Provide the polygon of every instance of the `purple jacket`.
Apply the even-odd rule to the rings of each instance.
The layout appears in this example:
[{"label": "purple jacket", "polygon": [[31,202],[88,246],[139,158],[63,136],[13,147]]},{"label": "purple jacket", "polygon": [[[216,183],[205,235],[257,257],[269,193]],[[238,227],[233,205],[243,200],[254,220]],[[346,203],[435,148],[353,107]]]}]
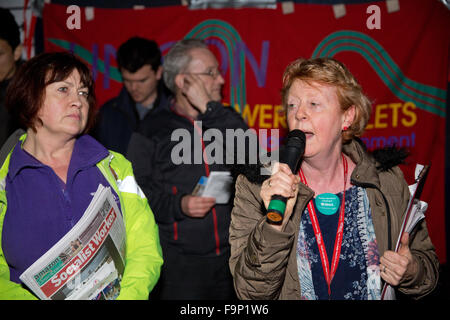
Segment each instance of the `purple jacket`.
[{"label": "purple jacket", "polygon": [[[9,171],[6,180],[6,191],[8,205],[4,221],[2,237],[2,246],[4,254],[10,268],[10,280],[20,284],[19,277],[28,267],[48,250],[70,230],[83,215],[100,183],[105,186],[109,185],[105,178],[96,166],[97,162],[109,155],[108,150],[90,136],[84,135],[76,140],[69,166],[66,184],[61,180],[49,166],[43,164],[21,148],[21,142],[18,142],[11,156]],[[112,191],[117,200],[117,195]]]}]

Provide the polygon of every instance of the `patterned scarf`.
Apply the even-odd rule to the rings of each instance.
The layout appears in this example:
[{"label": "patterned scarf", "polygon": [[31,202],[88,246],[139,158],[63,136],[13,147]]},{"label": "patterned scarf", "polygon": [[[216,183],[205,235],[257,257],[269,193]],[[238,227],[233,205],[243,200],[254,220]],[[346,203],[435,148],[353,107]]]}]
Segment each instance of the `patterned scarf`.
[{"label": "patterned scarf", "polygon": [[[361,281],[355,286],[354,290],[345,294],[344,299],[356,299],[379,300],[381,291],[378,248],[375,235],[368,198],[364,188],[354,186],[346,192],[346,207],[344,227],[344,233],[340,259],[341,263],[359,264],[359,270],[364,270],[361,274],[361,279],[366,279]],[[319,254],[314,254],[310,248],[317,248],[316,240],[314,236],[305,237],[305,230],[307,224],[311,225],[307,207],[303,213],[299,233],[297,247],[297,260],[298,272],[301,290],[301,300],[317,300],[318,297],[315,292],[311,268],[311,263],[317,263],[321,264]]]}]

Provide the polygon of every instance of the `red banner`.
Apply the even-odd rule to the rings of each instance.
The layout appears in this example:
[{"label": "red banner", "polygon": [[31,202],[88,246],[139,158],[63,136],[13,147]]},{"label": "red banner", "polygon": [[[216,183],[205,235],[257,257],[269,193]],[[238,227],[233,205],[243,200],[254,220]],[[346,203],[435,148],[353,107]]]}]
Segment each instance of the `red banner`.
[{"label": "red banner", "polygon": [[281,104],[280,94],[282,73],[287,64],[299,57],[312,57],[331,56],[345,63],[362,85],[366,93],[373,102],[373,114],[363,139],[369,149],[391,145],[408,147],[412,152],[407,165],[402,166],[407,182],[412,183],[416,163],[432,165],[421,199],[429,203],[427,224],[441,262],[445,262],[444,183],[445,125],[450,35],[450,12],[438,1],[407,0],[399,2],[399,8],[389,8],[384,1],[365,4],[345,5],[344,13],[340,14],[330,5],[295,4],[293,13],[283,12],[280,4],[274,9],[221,9],[193,10],[180,6],[139,9],[115,9],[81,8],[70,10],[60,5],[46,4],[44,10],[44,30],[46,51],[52,51],[64,49],[73,51],[91,65],[96,81],[96,93],[100,104],[117,95],[122,85],[115,58],[115,53],[120,44],[135,35],[157,40],[164,55],[175,42],[186,37],[205,38],[216,55],[225,76],[224,101],[241,113],[251,127],[264,129],[279,128],[283,136],[286,132],[286,119]]}]

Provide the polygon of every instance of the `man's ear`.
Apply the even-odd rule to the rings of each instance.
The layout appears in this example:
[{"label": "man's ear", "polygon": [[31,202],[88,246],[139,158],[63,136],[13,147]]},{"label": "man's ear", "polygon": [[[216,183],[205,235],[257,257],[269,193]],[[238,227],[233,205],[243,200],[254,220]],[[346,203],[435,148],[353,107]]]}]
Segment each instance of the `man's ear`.
[{"label": "man's ear", "polygon": [[159,81],[161,79],[163,71],[163,67],[161,66],[159,66],[156,71],[156,79]]},{"label": "man's ear", "polygon": [[21,58],[22,54],[23,47],[22,44],[19,44],[14,50],[14,59],[16,62]]},{"label": "man's ear", "polygon": [[185,77],[183,74],[177,74],[175,77],[175,84],[180,90],[184,87]]}]

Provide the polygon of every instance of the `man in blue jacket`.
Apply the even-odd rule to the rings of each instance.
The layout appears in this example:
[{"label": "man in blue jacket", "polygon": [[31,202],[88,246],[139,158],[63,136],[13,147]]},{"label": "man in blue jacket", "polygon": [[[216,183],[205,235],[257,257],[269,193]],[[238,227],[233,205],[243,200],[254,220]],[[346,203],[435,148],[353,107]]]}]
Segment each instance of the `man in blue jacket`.
[{"label": "man in blue jacket", "polygon": [[160,80],[162,75],[161,56],[160,49],[155,41],[137,37],[132,37],[120,46],[117,53],[117,59],[118,67],[121,73],[124,85],[119,95],[105,103],[100,109],[99,114],[98,121],[92,135],[107,148],[120,153],[125,154],[132,133],[144,118],[150,117],[162,108],[167,107],[169,94]]}]

